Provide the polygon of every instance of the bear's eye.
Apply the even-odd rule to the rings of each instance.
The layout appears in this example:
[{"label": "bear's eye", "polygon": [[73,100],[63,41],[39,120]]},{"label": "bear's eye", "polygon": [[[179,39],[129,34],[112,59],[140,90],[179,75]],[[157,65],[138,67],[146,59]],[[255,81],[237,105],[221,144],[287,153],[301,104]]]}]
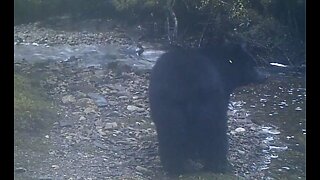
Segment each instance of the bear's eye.
[{"label": "bear's eye", "polygon": [[230,58],[228,61],[231,65],[233,62]]}]

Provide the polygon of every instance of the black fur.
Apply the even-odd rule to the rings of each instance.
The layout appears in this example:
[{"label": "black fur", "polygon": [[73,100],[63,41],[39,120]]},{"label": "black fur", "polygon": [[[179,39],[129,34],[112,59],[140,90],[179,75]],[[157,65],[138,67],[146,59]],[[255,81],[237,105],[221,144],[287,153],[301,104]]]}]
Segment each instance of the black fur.
[{"label": "black fur", "polygon": [[235,88],[252,83],[261,82],[266,78],[254,69],[255,62],[240,45],[232,44],[224,45],[202,49],[186,49],[178,48],[162,55],[153,68],[149,88],[149,98],[152,118],[155,124],[158,136],[159,146],[159,151],[162,164],[165,170],[173,174],[179,174],[186,172],[185,165],[188,159],[198,159],[202,161],[205,169],[215,172],[225,172],[227,165],[228,140],[227,133],[227,110],[230,94]]}]

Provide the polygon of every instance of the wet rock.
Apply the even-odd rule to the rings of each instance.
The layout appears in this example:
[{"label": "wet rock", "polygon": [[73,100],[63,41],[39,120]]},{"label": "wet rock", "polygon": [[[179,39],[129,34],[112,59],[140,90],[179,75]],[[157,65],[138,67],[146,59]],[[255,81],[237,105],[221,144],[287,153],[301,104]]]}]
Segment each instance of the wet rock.
[{"label": "wet rock", "polygon": [[106,116],[111,117],[119,117],[120,116],[119,112],[115,111],[111,112]]},{"label": "wet rock", "polygon": [[117,84],[109,84],[105,86],[108,88],[114,90],[121,91],[125,91],[125,87],[121,86],[123,85]]},{"label": "wet rock", "polygon": [[78,91],[76,93],[79,98],[83,98],[87,96],[85,93]]},{"label": "wet rock", "polygon": [[116,122],[111,122],[113,123],[106,123],[105,125],[105,129],[113,129],[117,127],[118,126]]},{"label": "wet rock", "polygon": [[267,102],[267,99],[262,98],[261,97],[260,102],[265,103]]},{"label": "wet rock", "polygon": [[47,83],[52,85],[57,83],[57,78],[55,77],[51,77],[46,80]]},{"label": "wet rock", "polygon": [[54,169],[59,169],[61,167],[57,165],[55,165],[50,166]]},{"label": "wet rock", "polygon": [[128,99],[128,96],[121,96],[117,97],[120,99]]},{"label": "wet rock", "polygon": [[281,133],[281,132],[275,129],[272,129],[272,127],[263,127],[261,131],[259,132],[266,134],[277,135]]},{"label": "wet rock", "polygon": [[103,120],[99,119],[95,121],[94,124],[98,127],[103,127],[105,123],[104,124]]},{"label": "wet rock", "polygon": [[288,104],[284,101],[282,102],[281,102],[277,105],[282,106],[288,106]]},{"label": "wet rock", "polygon": [[120,103],[116,101],[109,101],[109,103],[111,106],[115,106],[116,105]]},{"label": "wet rock", "polygon": [[97,132],[102,136],[106,136],[107,134],[103,129],[102,127],[97,127]]},{"label": "wet rock", "polygon": [[74,96],[72,95],[67,95],[62,97],[62,101],[64,104],[68,103],[72,103],[76,102],[76,100]]},{"label": "wet rock", "polygon": [[150,173],[150,169],[149,171],[148,169],[141,166],[136,166],[136,168],[135,169],[140,172],[145,173]]},{"label": "wet rock", "polygon": [[135,100],[139,99],[139,96],[133,96],[132,99]]},{"label": "wet rock", "polygon": [[96,110],[95,109],[91,107],[87,107],[86,109],[85,107],[84,113],[87,114],[92,113],[96,113]]},{"label": "wet rock", "polygon": [[60,128],[61,127],[72,127],[74,122],[70,120],[63,120],[59,121]]},{"label": "wet rock", "polygon": [[105,73],[105,71],[103,70],[95,70],[94,73],[98,78],[103,78]]},{"label": "wet rock", "polygon": [[39,180],[53,180],[53,178],[46,176],[42,176],[44,177],[39,177]]},{"label": "wet rock", "polygon": [[271,146],[270,144],[269,148],[270,150],[277,151],[283,151],[288,149],[288,147],[286,146],[281,146],[283,147],[279,146]]},{"label": "wet rock", "polygon": [[28,170],[22,167],[19,167],[15,169],[15,172],[18,173],[23,173],[27,171]]},{"label": "wet rock", "polygon": [[127,108],[127,110],[132,111],[143,112],[144,110],[144,108],[142,108],[132,105],[128,105]]},{"label": "wet rock", "polygon": [[244,155],[245,153],[245,151],[240,150],[236,150],[240,153],[238,154]]},{"label": "wet rock", "polygon": [[34,42],[30,45],[37,46],[39,46],[39,44]]},{"label": "wet rock", "polygon": [[287,136],[286,139],[289,139],[287,140],[292,139],[295,137],[293,136]]},{"label": "wet rock", "polygon": [[89,105],[93,105],[94,103],[92,99],[88,98],[82,98],[78,100],[77,103],[78,106],[85,107]]},{"label": "wet rock", "polygon": [[71,56],[69,57],[63,61],[67,62],[74,62],[78,60],[80,58],[78,58],[74,56]]},{"label": "wet rock", "polygon": [[244,128],[240,127],[236,128],[235,131],[236,133],[245,132],[246,130]]},{"label": "wet rock", "polygon": [[108,149],[107,148],[106,146],[101,143],[103,142],[96,140],[98,141],[94,141],[93,143],[95,146],[104,150]]},{"label": "wet rock", "polygon": [[21,43],[25,41],[20,37],[15,37],[14,40],[14,44],[17,45],[21,44]]},{"label": "wet rock", "polygon": [[285,166],[283,167],[282,168],[282,169],[289,170],[290,170],[290,168]]},{"label": "wet rock", "polygon": [[236,119],[245,119],[247,117],[247,113],[243,111],[235,111],[235,115],[234,113]]},{"label": "wet rock", "polygon": [[261,149],[268,149],[269,147],[267,144],[263,143],[262,143],[259,145]]},{"label": "wet rock", "polygon": [[104,97],[97,93],[88,93],[88,96],[93,99],[97,106],[100,107],[104,107],[108,105],[108,103],[106,99]]}]

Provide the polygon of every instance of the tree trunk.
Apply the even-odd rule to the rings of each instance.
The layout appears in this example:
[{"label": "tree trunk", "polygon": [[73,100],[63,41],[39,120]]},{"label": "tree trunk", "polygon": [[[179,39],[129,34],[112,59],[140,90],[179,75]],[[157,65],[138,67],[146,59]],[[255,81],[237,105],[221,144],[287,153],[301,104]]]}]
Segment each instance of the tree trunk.
[{"label": "tree trunk", "polygon": [[[168,39],[170,43],[170,44],[174,44],[176,41],[178,33],[178,20],[176,15],[173,9],[174,3],[175,5],[175,0],[173,0],[168,3],[168,8],[167,23],[167,29]],[[173,22],[173,27],[171,24],[172,20]]]}]

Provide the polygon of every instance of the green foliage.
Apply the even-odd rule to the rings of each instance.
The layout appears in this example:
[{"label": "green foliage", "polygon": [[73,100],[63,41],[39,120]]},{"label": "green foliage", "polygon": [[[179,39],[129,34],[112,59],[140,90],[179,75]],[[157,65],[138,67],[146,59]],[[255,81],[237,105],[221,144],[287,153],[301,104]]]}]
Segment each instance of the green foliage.
[{"label": "green foliage", "polygon": [[39,0],[14,0],[14,23],[16,24],[26,22],[34,21],[42,18],[43,16],[46,17],[53,15],[53,10],[57,10],[58,9],[58,5],[61,4],[62,0],[49,0],[45,1]]},{"label": "green foliage", "polygon": [[162,18],[165,16],[160,15],[163,10],[164,6],[164,4],[163,6],[164,1],[150,0],[112,0],[112,5],[115,9],[117,12],[117,18],[121,20],[125,20],[127,22],[132,24],[139,23],[145,21],[154,21],[158,18]]},{"label": "green foliage", "polygon": [[50,120],[53,120],[55,116],[55,109],[51,108],[53,106],[48,99],[44,97],[44,93],[41,90],[41,88],[34,85],[35,83],[28,79],[20,75],[15,74],[14,77],[14,127],[15,131],[27,131],[31,132],[36,131],[40,131],[46,129],[51,122]]},{"label": "green foliage", "polygon": [[[270,48],[285,48],[289,44],[305,44],[305,0],[200,0],[44,0],[14,0],[14,7],[15,8],[14,17],[15,23],[29,22],[45,18],[67,14],[76,17],[81,20],[85,18],[115,18],[128,24],[135,25],[139,24],[146,29],[166,36],[166,21],[171,8],[177,17],[178,23],[178,39],[192,41],[197,45],[199,43],[205,44],[209,42],[214,43],[220,43],[222,39],[234,38],[252,42],[262,47]],[[287,52],[294,52],[288,54],[293,54],[297,51],[292,49]],[[155,27],[159,29],[155,31]]]},{"label": "green foliage", "polygon": [[34,21],[41,20],[55,16],[69,15],[75,17],[100,17],[112,16],[115,12],[114,8],[109,1],[103,0],[14,0],[14,20],[15,24],[25,23]]},{"label": "green foliage", "polygon": [[158,5],[157,1],[153,0],[113,0],[112,3],[116,10],[121,11],[133,10],[135,11],[145,9],[145,8],[150,9],[156,7],[157,3]]}]

